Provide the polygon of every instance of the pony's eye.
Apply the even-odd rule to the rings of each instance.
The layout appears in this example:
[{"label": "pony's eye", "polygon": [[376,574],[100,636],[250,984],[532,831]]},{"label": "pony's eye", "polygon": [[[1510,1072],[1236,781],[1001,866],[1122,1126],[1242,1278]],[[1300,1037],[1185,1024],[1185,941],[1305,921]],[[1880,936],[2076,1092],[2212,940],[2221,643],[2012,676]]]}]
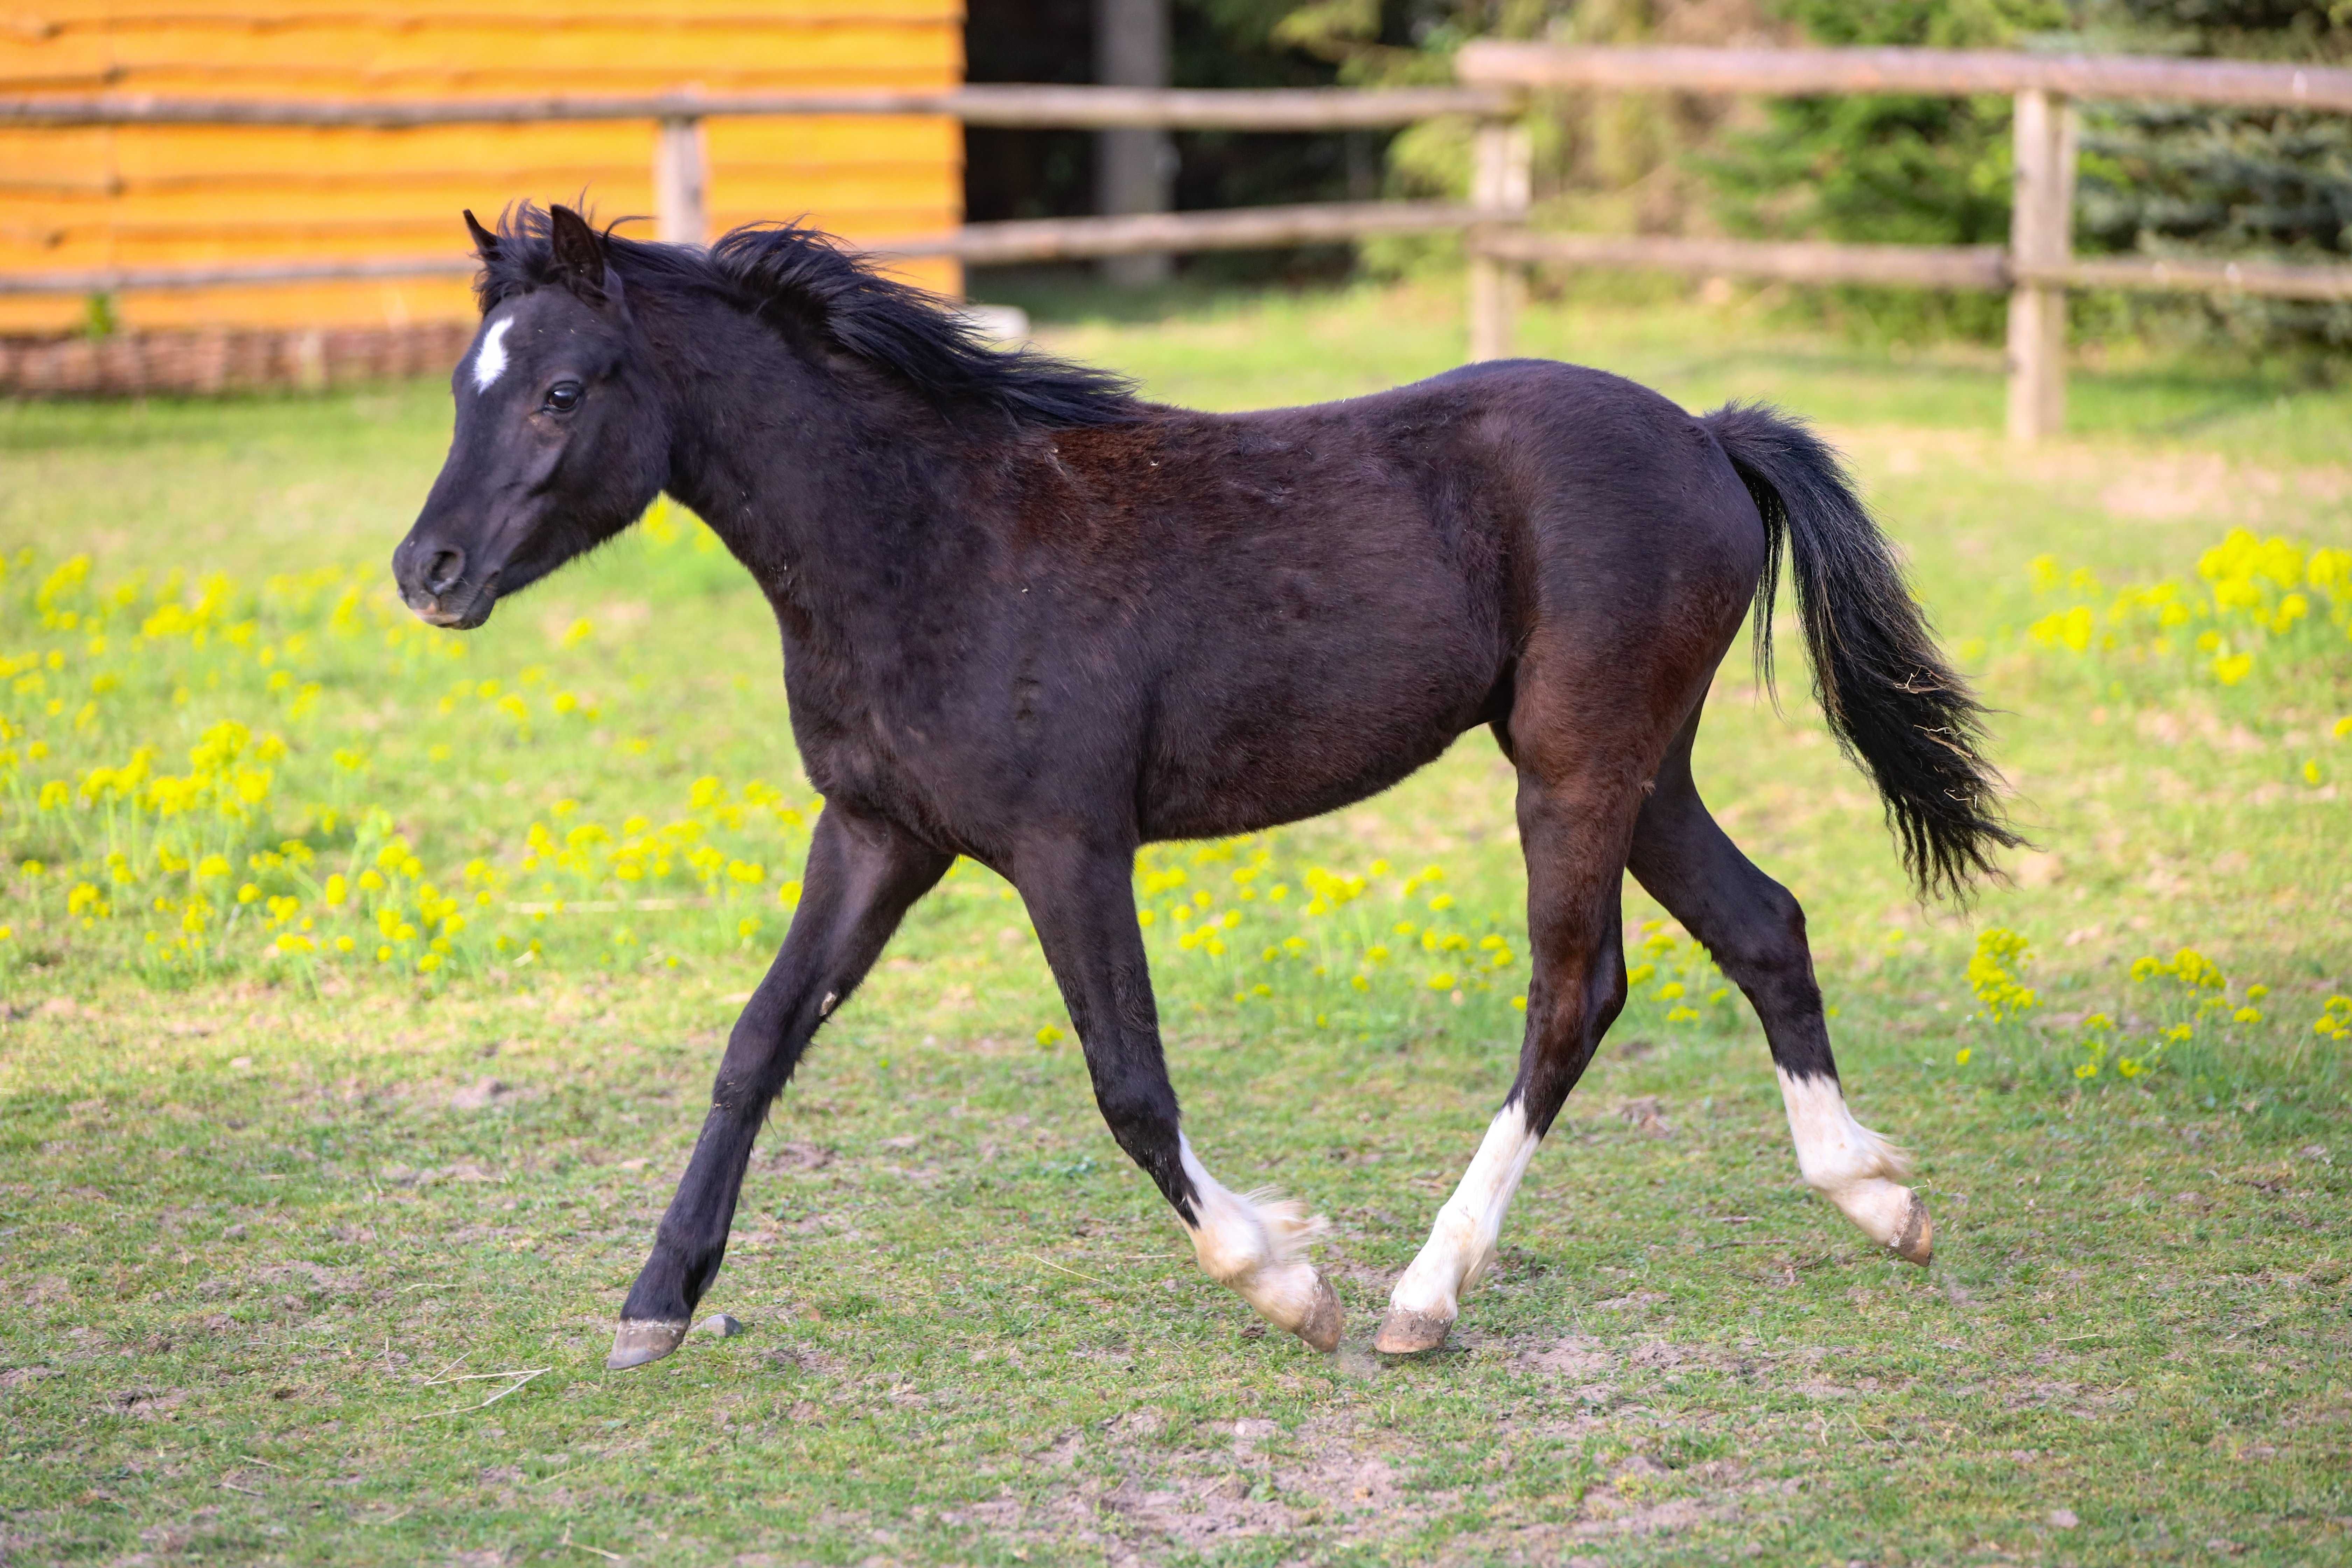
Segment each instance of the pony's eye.
[{"label": "pony's eye", "polygon": [[583,391],[581,384],[575,381],[562,381],[552,385],[546,394],[545,406],[548,411],[559,413],[568,412],[575,408],[581,401]]}]

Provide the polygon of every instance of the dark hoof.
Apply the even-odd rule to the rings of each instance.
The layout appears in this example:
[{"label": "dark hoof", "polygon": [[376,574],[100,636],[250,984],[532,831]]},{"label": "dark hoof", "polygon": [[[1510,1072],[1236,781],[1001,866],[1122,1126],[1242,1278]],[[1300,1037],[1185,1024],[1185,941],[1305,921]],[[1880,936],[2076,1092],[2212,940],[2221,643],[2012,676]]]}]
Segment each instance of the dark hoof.
[{"label": "dark hoof", "polygon": [[1915,1192],[1911,1196],[1903,1226],[1895,1239],[1890,1245],[1891,1250],[1905,1260],[1924,1268],[1929,1265],[1932,1254],[1933,1226],[1927,1208]]},{"label": "dark hoof", "polygon": [[1315,1350],[1327,1354],[1336,1352],[1340,1341],[1343,1324],[1343,1314],[1339,1301],[1328,1281],[1318,1277],[1317,1298],[1306,1319],[1296,1330],[1297,1336]]},{"label": "dark hoof", "polygon": [[1437,1349],[1444,1343],[1450,1330],[1452,1319],[1441,1319],[1433,1314],[1391,1308],[1373,1340],[1373,1349],[1382,1353],[1396,1355],[1419,1353]]},{"label": "dark hoof", "polygon": [[605,1362],[606,1370],[627,1370],[659,1360],[672,1352],[683,1340],[689,1327],[688,1322],[644,1320],[623,1320],[617,1327],[614,1346]]}]

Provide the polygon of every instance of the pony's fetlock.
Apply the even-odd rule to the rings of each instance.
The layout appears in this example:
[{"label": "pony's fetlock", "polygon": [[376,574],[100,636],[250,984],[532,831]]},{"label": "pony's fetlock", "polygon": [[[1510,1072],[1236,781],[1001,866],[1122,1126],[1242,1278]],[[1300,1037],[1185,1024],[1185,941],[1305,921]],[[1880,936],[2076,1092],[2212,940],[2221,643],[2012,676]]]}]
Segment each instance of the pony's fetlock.
[{"label": "pony's fetlock", "polygon": [[1326,1352],[1337,1349],[1342,1316],[1336,1294],[1305,1256],[1307,1247],[1328,1229],[1328,1221],[1296,1200],[1279,1199],[1264,1191],[1237,1195],[1215,1183],[1198,1164],[1187,1143],[1183,1152],[1193,1176],[1195,1221],[1186,1226],[1203,1272],[1240,1295],[1263,1319]]}]

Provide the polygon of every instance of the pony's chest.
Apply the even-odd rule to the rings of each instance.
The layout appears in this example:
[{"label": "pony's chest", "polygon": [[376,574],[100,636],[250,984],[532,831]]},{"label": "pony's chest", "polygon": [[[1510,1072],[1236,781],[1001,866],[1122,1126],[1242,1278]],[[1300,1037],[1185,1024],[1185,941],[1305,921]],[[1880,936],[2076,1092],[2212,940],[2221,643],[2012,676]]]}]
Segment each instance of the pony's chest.
[{"label": "pony's chest", "polygon": [[984,781],[1000,769],[989,759],[976,754],[968,726],[950,722],[939,701],[873,679],[873,672],[814,668],[816,661],[796,661],[787,649],[786,686],[793,729],[803,769],[820,795],[852,810],[887,818],[940,847],[967,851],[982,831],[971,808],[992,793]]}]

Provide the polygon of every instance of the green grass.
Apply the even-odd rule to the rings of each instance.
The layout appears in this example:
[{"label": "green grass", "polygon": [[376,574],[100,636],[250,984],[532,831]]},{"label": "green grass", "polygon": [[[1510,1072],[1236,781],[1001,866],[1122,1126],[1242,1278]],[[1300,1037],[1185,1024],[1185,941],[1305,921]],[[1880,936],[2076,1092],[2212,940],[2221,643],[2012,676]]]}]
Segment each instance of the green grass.
[{"label": "green grass", "polygon": [[[600,1371],[610,1323],[689,1144],[724,1031],[779,934],[806,809],[759,596],[688,528],[625,542],[534,591],[467,640],[404,628],[380,579],[446,442],[446,391],[429,384],[316,400],[0,407],[0,659],[58,652],[0,680],[0,1558],[9,1562],[1258,1563],[2325,1561],[2352,1556],[2352,1163],[2344,1044],[2310,1027],[2352,978],[2350,643],[2319,614],[2276,638],[2231,631],[2256,661],[2227,687],[2189,646],[2077,654],[2027,629],[2080,597],[2195,572],[2229,529],[2352,545],[2351,398],[2147,360],[2076,376],[2076,438],[2021,455],[1999,440],[1999,365],[1961,349],[1890,357],[1784,332],[1748,308],[1568,300],[1530,314],[1526,348],[1618,369],[1692,405],[1762,395],[1822,418],[1851,453],[1948,637],[1983,681],[2036,851],[1969,913],[1912,905],[1871,802],[1789,667],[1780,711],[1727,672],[1701,745],[1701,784],[1734,837],[1804,900],[1856,1110],[1916,1150],[1939,1231],[1933,1270],[1886,1261],[1798,1183],[1760,1036],[1671,931],[1517,1201],[1499,1270],[1441,1355],[1387,1364],[1361,1343],[1511,1076],[1516,1021],[1520,919],[1508,774],[1482,734],[1384,798],[1255,843],[1164,851],[1145,869],[1171,1058],[1196,1143],[1231,1184],[1278,1184],[1324,1211],[1351,1339],[1335,1361],[1272,1333],[1193,1270],[1174,1222],[1103,1131],[1021,907],[986,873],[961,869],[822,1039],[765,1132],[711,1307],[748,1328],[627,1376]],[[1140,374],[1157,396],[1226,407],[1360,393],[1444,367],[1460,340],[1450,292],[1370,289],[1190,302],[1164,319],[1066,311],[1053,345]],[[174,816],[40,795],[149,746],[170,776],[220,720],[286,743],[222,765],[270,775],[257,803]],[[1963,973],[1979,932],[2021,932],[2039,1006],[1990,1026]],[[2076,1077],[2097,1011],[2143,1054],[2177,1020],[2192,1027],[2138,1078]],[[2229,977],[2221,1012],[2130,965],[2189,945]],[[1180,943],[1174,903],[1198,891],[1239,918],[1224,954]],[[226,575],[203,637],[149,618]],[[1307,914],[1311,868],[1367,879],[1354,902]],[[420,923],[425,882],[467,917],[434,954]],[[2036,594],[2028,563],[2045,553],[2105,583]],[[163,869],[156,847],[220,851],[226,877]],[[35,588],[75,551],[93,565],[39,613]],[[612,876],[631,815],[646,816],[636,881]]]}]

